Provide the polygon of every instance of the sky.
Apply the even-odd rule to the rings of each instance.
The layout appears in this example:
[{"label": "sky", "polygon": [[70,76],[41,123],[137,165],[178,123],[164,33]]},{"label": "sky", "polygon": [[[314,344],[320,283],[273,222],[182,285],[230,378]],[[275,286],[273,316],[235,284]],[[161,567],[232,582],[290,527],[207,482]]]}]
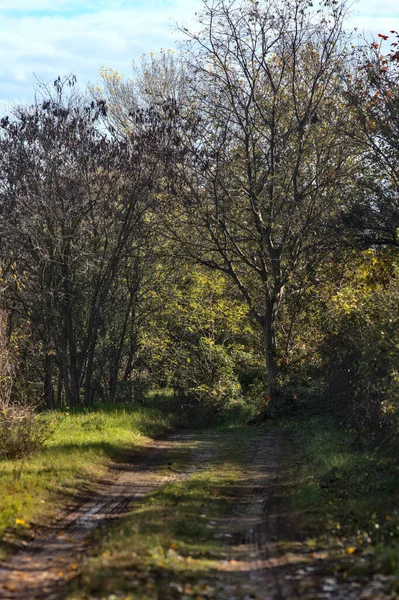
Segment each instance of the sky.
[{"label": "sky", "polygon": [[[201,0],[0,0],[0,112],[4,112],[11,103],[28,102],[33,99],[36,77],[47,82],[71,73],[75,74],[82,86],[99,81],[99,69],[110,67],[126,75],[130,75],[132,59],[138,60],[141,54],[176,47],[176,41],[182,37],[175,24],[190,26],[196,11],[200,8]],[[399,0],[359,0],[353,4],[351,21],[348,26],[358,27],[359,31],[387,33],[391,30],[399,30]]]}]

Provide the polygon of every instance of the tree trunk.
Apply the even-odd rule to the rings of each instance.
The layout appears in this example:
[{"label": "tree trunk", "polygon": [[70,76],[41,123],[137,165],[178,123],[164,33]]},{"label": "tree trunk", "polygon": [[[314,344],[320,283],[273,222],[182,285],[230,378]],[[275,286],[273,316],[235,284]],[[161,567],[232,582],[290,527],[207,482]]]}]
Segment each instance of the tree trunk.
[{"label": "tree trunk", "polygon": [[62,370],[62,375],[65,395],[66,407],[74,406],[74,397],[70,387],[69,378],[69,373],[67,361],[67,356],[65,353],[63,357]]},{"label": "tree trunk", "polygon": [[130,293],[130,297],[128,305],[126,309],[123,325],[119,337],[118,346],[111,359],[110,364],[110,377],[109,390],[110,400],[113,404],[116,400],[117,388],[119,374],[121,369],[121,365],[127,329],[129,324],[129,318],[131,318],[131,323],[135,324],[135,309],[132,310],[134,300],[136,297],[136,289]]},{"label": "tree trunk", "polygon": [[70,407],[78,405],[78,402],[73,387],[73,381],[71,387],[70,376],[70,370],[68,362],[68,343],[66,333],[65,333],[63,342],[62,363],[61,361],[62,369],[62,377],[65,395],[66,406]]},{"label": "tree trunk", "polygon": [[46,354],[45,359],[44,372],[45,370],[44,385],[44,396],[46,407],[51,410],[54,406],[54,399],[53,376],[53,356],[50,354]]},{"label": "tree trunk", "polygon": [[271,396],[273,392],[278,372],[277,361],[277,354],[274,321],[274,314],[272,302],[268,302],[266,313],[262,320],[263,335],[267,373],[267,392],[268,396]]},{"label": "tree trunk", "polygon": [[61,407],[63,404],[63,380],[61,371],[59,369],[58,379],[57,390],[57,394],[56,399],[57,397],[57,402],[56,404],[57,408]]},{"label": "tree trunk", "polygon": [[84,386],[84,403],[87,407],[91,404],[92,398],[92,383],[94,367],[94,362],[95,352],[98,334],[98,326],[95,324],[89,349],[86,370]]}]

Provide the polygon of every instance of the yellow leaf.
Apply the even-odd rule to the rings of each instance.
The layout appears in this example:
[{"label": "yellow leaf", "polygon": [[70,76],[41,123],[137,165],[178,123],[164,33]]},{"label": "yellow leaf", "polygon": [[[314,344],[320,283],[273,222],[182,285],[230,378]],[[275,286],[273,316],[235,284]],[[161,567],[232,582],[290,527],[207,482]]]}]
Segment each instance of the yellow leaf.
[{"label": "yellow leaf", "polygon": [[16,590],[16,586],[14,584],[10,583],[9,584],[5,584],[5,588],[12,592]]},{"label": "yellow leaf", "polygon": [[23,526],[27,526],[26,521],[22,519],[16,518],[15,520],[15,524],[18,525]]}]

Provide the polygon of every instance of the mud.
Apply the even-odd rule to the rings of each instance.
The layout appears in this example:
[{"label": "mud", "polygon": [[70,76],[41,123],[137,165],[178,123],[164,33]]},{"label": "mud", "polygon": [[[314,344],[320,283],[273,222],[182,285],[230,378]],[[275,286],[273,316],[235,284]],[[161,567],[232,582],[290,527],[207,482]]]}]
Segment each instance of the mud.
[{"label": "mud", "polygon": [[[290,574],[291,564],[290,558],[279,550],[278,542],[284,531],[284,538],[294,536],[293,514],[289,511],[282,496],[286,479],[289,475],[283,455],[290,440],[288,433],[268,432],[256,440],[245,476],[238,484],[241,487],[231,523],[231,533],[236,542],[231,549],[231,560],[224,565],[226,572],[230,572],[232,579],[240,573],[236,587],[232,592],[239,598],[251,597],[261,600],[274,600],[299,598],[292,580],[286,577]],[[234,564],[233,572],[229,565]]]}]

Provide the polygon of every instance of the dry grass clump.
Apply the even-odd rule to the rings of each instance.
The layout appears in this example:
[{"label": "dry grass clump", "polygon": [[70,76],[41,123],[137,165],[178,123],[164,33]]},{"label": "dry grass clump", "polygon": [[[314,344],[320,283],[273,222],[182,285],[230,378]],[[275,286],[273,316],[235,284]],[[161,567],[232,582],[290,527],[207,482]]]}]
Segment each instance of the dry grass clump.
[{"label": "dry grass clump", "polygon": [[34,407],[15,404],[11,404],[5,409],[1,410],[0,415],[0,458],[7,459],[15,459],[24,457],[37,451],[49,437],[51,433],[49,425],[46,421],[40,420],[39,416],[35,413]]}]

